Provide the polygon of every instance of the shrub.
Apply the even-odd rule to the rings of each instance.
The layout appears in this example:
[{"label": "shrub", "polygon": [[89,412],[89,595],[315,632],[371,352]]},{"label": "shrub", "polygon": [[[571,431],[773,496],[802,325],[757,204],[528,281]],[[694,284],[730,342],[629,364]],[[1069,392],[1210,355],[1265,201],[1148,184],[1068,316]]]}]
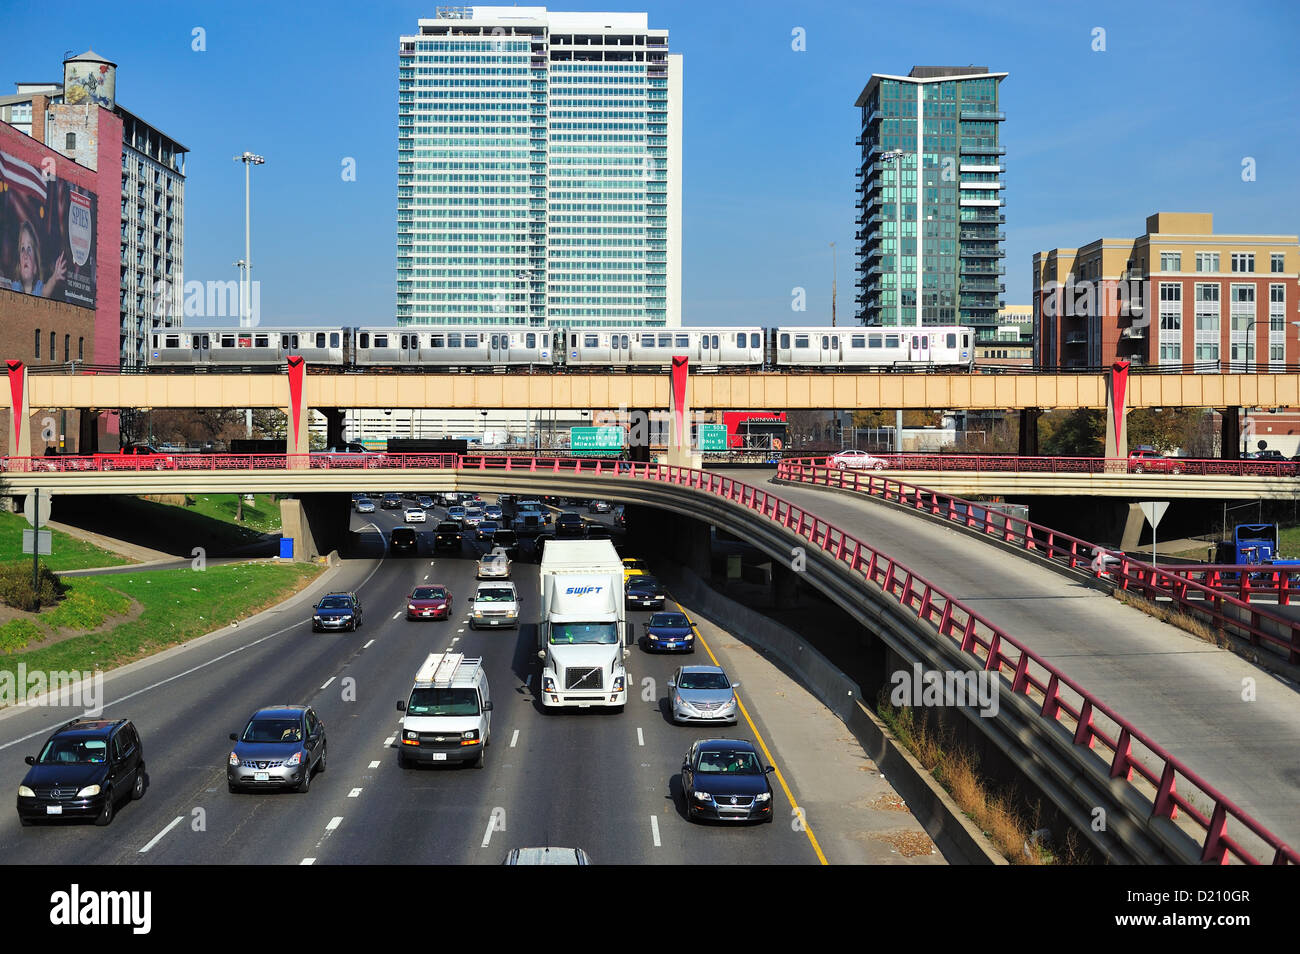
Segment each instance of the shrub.
[{"label": "shrub", "polygon": [[34,588],[31,568],[24,561],[0,565],[0,603],[28,612],[35,612],[42,606],[53,606],[59,602],[66,590],[59,578],[42,563],[39,567],[37,584]]}]

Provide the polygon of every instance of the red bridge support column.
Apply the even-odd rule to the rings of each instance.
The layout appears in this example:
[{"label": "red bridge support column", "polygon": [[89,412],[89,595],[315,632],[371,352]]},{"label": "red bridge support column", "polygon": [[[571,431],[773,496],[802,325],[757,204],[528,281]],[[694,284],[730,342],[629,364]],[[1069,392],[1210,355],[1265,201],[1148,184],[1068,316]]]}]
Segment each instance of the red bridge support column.
[{"label": "red bridge support column", "polygon": [[1127,442],[1126,401],[1130,362],[1118,359],[1112,365],[1106,377],[1107,411],[1105,442],[1106,472],[1127,472],[1128,447]]},{"label": "red bridge support column", "polygon": [[[9,422],[9,442],[8,453],[10,458],[31,458],[31,438],[28,373],[25,363],[20,360],[11,360],[7,363],[12,403]],[[11,462],[10,469],[15,469]]]},{"label": "red bridge support column", "polygon": [[299,356],[291,356],[287,358],[290,399],[287,410],[288,424],[286,431],[286,444],[287,464],[290,469],[307,469],[310,465],[309,413],[304,394],[305,360]]}]

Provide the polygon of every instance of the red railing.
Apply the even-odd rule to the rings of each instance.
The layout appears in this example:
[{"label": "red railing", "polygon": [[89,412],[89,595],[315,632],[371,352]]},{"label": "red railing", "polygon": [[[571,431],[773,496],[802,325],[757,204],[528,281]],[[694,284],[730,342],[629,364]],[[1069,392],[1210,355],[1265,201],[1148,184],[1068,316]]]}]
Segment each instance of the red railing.
[{"label": "red railing", "polygon": [[[1073,569],[1084,569],[1113,580],[1122,589],[1136,592],[1147,598],[1167,598],[1181,611],[1210,623],[1214,627],[1280,653],[1291,663],[1300,663],[1300,622],[1250,605],[1249,595],[1274,595],[1287,600],[1293,588],[1289,573],[1280,568],[1272,574],[1267,567],[1207,566],[1204,580],[1197,580],[1194,566],[1157,567],[1001,510],[995,504],[976,502],[902,482],[873,471],[841,470],[791,458],[778,464],[777,478],[819,486],[839,487],[935,515],[987,534],[1037,557]],[[1271,590],[1266,583],[1248,578],[1252,574],[1279,580]],[[1232,578],[1245,572],[1247,580]]]},{"label": "red railing", "polygon": [[[1140,473],[1203,476],[1238,476],[1293,477],[1300,473],[1300,464],[1291,461],[1233,460],[1179,458],[1149,458],[1141,459],[1117,458],[993,455],[923,454],[910,453],[895,454],[869,454],[872,460],[860,469],[846,463],[845,469],[875,470],[878,460],[880,469],[913,471],[1077,474]],[[822,466],[835,466],[834,455],[801,459]]]},{"label": "red railing", "polygon": [[[1265,860],[1277,864],[1300,864],[1300,855],[1122,717],[1016,639],[909,568],[821,518],[768,491],[721,474],[666,465],[578,459],[522,460],[509,456],[466,455],[460,465],[466,471],[516,471],[657,481],[710,493],[762,515],[823,550],[864,581],[873,584],[946,638],[954,641],[979,669],[999,673],[1011,691],[1033,700],[1044,720],[1066,726],[1076,747],[1108,750],[1109,777],[1133,783],[1151,803],[1153,816],[1176,820],[1180,811],[1201,834],[1201,861],[1261,863],[1242,842],[1247,833],[1272,855]],[[1241,830],[1228,833],[1230,822]]]},{"label": "red railing", "polygon": [[311,453],[302,455],[270,454],[158,454],[149,455],[101,454],[83,456],[49,456],[26,458],[0,458],[0,470],[11,472],[28,472],[191,471],[244,471],[302,469],[443,469],[457,467],[457,455],[453,453],[394,453],[379,452],[360,454]]}]

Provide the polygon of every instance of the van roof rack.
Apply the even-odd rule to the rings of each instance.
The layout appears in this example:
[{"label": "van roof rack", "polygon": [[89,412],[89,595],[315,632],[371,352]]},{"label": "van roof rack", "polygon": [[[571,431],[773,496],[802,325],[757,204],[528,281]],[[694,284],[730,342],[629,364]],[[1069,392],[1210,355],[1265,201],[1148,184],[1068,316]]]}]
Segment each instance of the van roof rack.
[{"label": "van roof rack", "polygon": [[431,653],[416,674],[416,684],[432,685],[438,688],[445,688],[456,682],[472,684],[482,664],[482,657],[467,659],[463,653]]}]

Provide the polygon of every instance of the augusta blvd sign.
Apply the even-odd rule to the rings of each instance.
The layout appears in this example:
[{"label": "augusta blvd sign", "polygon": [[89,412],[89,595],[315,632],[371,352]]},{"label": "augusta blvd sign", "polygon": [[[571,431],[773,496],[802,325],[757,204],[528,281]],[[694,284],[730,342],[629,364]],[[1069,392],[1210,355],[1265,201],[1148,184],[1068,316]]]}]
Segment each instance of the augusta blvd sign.
[{"label": "augusta blvd sign", "polygon": [[622,426],[600,426],[596,427],[570,427],[570,450],[575,451],[595,451],[620,452],[624,449],[626,432]]}]

